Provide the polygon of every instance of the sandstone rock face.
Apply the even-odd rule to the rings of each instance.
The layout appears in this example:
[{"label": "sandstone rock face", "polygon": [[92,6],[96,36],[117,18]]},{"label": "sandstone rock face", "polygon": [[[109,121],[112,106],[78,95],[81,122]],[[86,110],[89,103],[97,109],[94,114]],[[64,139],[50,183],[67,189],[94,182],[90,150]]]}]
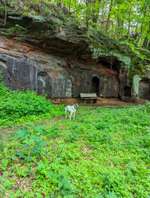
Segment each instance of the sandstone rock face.
[{"label": "sandstone rock face", "polygon": [[[72,17],[67,19],[61,14],[58,11],[62,12],[62,8],[58,10],[58,7],[47,8],[52,11],[50,15],[24,16],[20,13],[12,12],[8,12],[6,27],[0,26],[0,35],[6,35],[15,39],[7,39],[1,36],[0,39],[0,70],[7,86],[13,89],[30,89],[52,98],[60,98],[79,97],[80,93],[89,93],[96,92],[98,96],[110,98],[111,97],[118,97],[122,99],[127,99],[132,97],[132,90],[127,71],[124,71],[123,66],[129,66],[131,62],[130,52],[133,55],[131,50],[126,46],[118,44],[113,40],[98,32],[97,33],[89,31],[85,28],[78,27],[78,26]],[[149,82],[142,81],[140,84],[140,97],[145,98],[149,98]],[[21,40],[23,42],[18,42],[17,40]],[[41,5],[38,9],[42,9]]]},{"label": "sandstone rock face", "polygon": [[102,79],[101,82],[101,91],[100,89],[101,96],[108,97],[118,97],[119,95],[119,83],[115,76],[107,77],[104,76],[100,79]]},{"label": "sandstone rock face", "polygon": [[[112,70],[106,68],[102,65],[92,65],[95,63],[81,63],[77,60],[68,59],[64,57],[60,57],[45,53],[37,49],[32,46],[25,43],[20,43],[14,40],[10,40],[5,38],[0,38],[0,70],[4,78],[4,82],[12,89],[19,89],[24,90],[29,89],[52,98],[60,98],[75,97],[79,97],[80,93],[88,93],[96,91],[99,96],[108,97],[118,97],[119,83],[117,77],[117,73]],[[93,79],[97,77],[97,84],[94,84]]]},{"label": "sandstone rock face", "polygon": [[[11,39],[7,39],[3,37],[0,37],[0,76],[2,76],[6,85],[12,89],[28,90],[27,89],[33,90],[40,94],[45,95],[50,98],[64,98],[79,97],[80,93],[89,93],[96,92],[98,96],[108,98],[116,97],[120,97],[123,99],[127,97],[131,97],[131,88],[129,82],[128,77],[126,72],[122,72],[118,74],[118,72],[107,68],[105,65],[100,64],[96,64],[93,62],[82,62],[71,57],[62,57],[46,53],[26,43],[21,42]],[[140,88],[139,93],[141,98],[150,99],[150,80],[142,80],[140,83]]]}]

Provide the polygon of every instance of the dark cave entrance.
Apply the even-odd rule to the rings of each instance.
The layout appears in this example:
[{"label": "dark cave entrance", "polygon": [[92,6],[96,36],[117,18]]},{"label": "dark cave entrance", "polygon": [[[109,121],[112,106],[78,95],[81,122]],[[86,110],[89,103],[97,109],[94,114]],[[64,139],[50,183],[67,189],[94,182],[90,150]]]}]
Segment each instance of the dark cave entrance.
[{"label": "dark cave entrance", "polygon": [[145,78],[146,79],[142,79],[140,82],[139,87],[139,92],[140,98],[146,99],[150,100],[150,80]]},{"label": "dark cave entrance", "polygon": [[124,96],[127,97],[131,97],[131,87],[129,86],[125,86],[124,89]]},{"label": "dark cave entrance", "polygon": [[97,96],[99,96],[99,92],[100,80],[97,76],[94,76],[92,79],[92,92],[97,94]]}]

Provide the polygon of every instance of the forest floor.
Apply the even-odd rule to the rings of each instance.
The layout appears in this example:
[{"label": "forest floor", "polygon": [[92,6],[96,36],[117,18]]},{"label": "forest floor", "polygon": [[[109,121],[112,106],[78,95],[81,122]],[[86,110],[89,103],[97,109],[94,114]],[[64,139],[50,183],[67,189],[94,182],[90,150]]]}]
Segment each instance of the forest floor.
[{"label": "forest floor", "polygon": [[[57,116],[57,117],[49,119],[44,119],[30,122],[26,122],[23,124],[17,125],[13,124],[12,126],[8,127],[4,125],[4,126],[0,128],[0,139],[3,140],[7,139],[11,134],[18,130],[27,126],[31,124],[32,126],[39,125],[47,126],[51,123],[54,123],[60,120],[63,120],[64,118],[64,116]],[[94,109],[99,107],[100,106],[102,108],[106,107],[111,108],[118,108],[131,106],[143,103],[143,100],[139,101],[137,104],[129,102],[122,101],[118,99],[103,99],[99,98],[96,103],[97,104],[87,104],[81,103],[80,108],[81,106],[81,110],[79,114],[79,115],[83,113],[84,111],[83,109]],[[66,100],[61,101],[61,103],[68,104],[77,103],[80,101],[76,99],[68,99]]]},{"label": "forest floor", "polygon": [[[146,101],[142,100],[140,100],[136,103],[132,102],[127,102],[117,99],[114,98],[108,99],[99,98],[96,103],[92,105],[93,104],[87,104],[81,103],[81,105],[79,104],[81,108],[81,109],[94,109],[99,107],[100,108],[108,107],[111,108],[121,108],[130,106],[134,106],[142,104]],[[58,116],[54,118],[50,120],[51,119],[44,119],[32,122],[32,124],[30,121],[21,125],[21,124],[17,126],[14,125],[10,127],[6,127],[4,126],[0,128],[0,138],[3,139],[7,138],[10,135],[17,130],[22,128],[31,123],[31,125],[44,125],[46,126],[53,122],[57,122],[55,121],[62,119],[63,121],[64,116]],[[82,102],[77,99],[67,99],[62,101],[56,100],[52,102],[57,103],[72,104],[78,103]],[[82,114],[82,110],[80,112],[80,114]]]},{"label": "forest floor", "polygon": [[29,121],[30,122],[26,122],[22,124],[10,127],[5,127],[5,126],[0,128],[0,139],[4,141],[7,141],[7,137],[8,138],[14,133],[18,130],[22,130],[20,129],[30,126],[30,127],[39,126],[47,126],[60,120],[63,120],[63,117],[61,116],[57,116],[57,117],[49,119],[44,119],[31,122]]},{"label": "forest floor", "polygon": [[51,101],[55,104],[62,104],[60,103],[67,104],[73,104],[77,103],[82,105],[81,106],[100,106],[104,107],[102,106],[108,106],[110,107],[117,106],[115,107],[120,106],[127,106],[131,105],[144,104],[146,100],[140,99],[136,100],[130,99],[129,101],[129,99],[125,101],[124,99],[124,101],[120,99],[114,98],[100,98],[100,96],[97,100],[97,102],[92,104],[91,105],[90,100],[88,104],[86,100],[86,103],[85,103],[80,99],[75,98],[59,99],[55,99]]},{"label": "forest floor", "polygon": [[85,106],[79,107],[78,113],[76,119],[71,121],[64,118],[64,116],[60,116],[50,119],[45,119],[38,121],[29,123],[25,123],[21,126],[15,126],[11,128],[1,128],[0,132],[3,137],[0,146],[0,197],[30,197],[59,197],[76,197],[86,197],[92,198],[99,197],[108,198],[113,197],[117,198],[124,197],[122,198],[137,197],[141,198],[150,196],[149,167],[150,157],[149,153],[150,149],[150,116],[143,106],[139,106],[115,107],[93,107]]}]

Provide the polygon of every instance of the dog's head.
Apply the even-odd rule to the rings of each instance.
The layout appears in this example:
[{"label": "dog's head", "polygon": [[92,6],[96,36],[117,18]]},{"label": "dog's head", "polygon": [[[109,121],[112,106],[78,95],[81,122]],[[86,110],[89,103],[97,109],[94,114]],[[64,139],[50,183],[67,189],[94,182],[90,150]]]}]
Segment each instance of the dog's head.
[{"label": "dog's head", "polygon": [[73,105],[75,106],[74,107],[77,109],[79,106],[77,103]]}]

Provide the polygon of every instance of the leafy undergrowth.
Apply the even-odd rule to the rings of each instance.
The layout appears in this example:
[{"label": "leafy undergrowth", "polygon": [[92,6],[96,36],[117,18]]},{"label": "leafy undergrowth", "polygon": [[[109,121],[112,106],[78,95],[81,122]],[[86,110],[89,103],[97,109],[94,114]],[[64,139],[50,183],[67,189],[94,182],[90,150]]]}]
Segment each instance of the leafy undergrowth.
[{"label": "leafy undergrowth", "polygon": [[60,197],[73,198],[128,198],[132,197],[143,198],[148,198],[150,194],[149,167],[150,157],[150,116],[149,105],[143,106],[120,108],[96,108],[80,107],[78,116],[75,121],[63,120],[58,120],[48,126],[41,126],[27,127],[19,130],[5,143],[5,147],[1,145],[0,164],[0,193],[2,197],[42,197],[47,197],[62,198]]},{"label": "leafy undergrowth", "polygon": [[38,119],[46,118],[50,118],[55,116],[58,115],[62,115],[63,111],[62,110],[62,106],[55,106],[43,97],[37,95],[33,92],[29,91],[11,91],[7,89],[4,85],[0,84],[0,126],[10,126],[18,124],[29,121],[34,121]]}]

